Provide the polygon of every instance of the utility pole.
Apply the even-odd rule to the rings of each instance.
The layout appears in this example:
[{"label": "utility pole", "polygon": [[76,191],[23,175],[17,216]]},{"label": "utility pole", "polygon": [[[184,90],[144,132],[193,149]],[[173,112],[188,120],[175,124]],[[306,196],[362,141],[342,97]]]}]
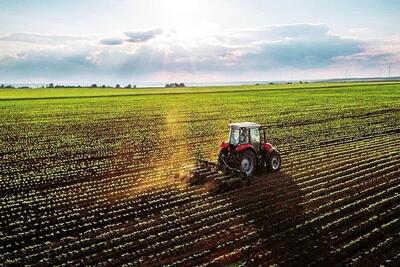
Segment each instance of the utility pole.
[{"label": "utility pole", "polygon": [[391,75],[391,64],[389,64],[388,67],[388,76],[390,79]]}]

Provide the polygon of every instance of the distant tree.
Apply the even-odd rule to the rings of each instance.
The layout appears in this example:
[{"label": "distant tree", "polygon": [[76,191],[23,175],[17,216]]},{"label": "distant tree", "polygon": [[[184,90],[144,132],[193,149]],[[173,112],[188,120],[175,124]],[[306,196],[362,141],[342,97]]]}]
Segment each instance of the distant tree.
[{"label": "distant tree", "polygon": [[269,82],[269,85],[274,85],[274,83],[273,82]]},{"label": "distant tree", "polygon": [[136,88],[136,85],[133,85],[133,88]]},{"label": "distant tree", "polygon": [[97,84],[93,84],[89,87],[93,88],[97,88]]},{"label": "distant tree", "polygon": [[128,88],[129,89],[133,87],[131,86],[133,85],[129,84],[124,88]]},{"label": "distant tree", "polygon": [[11,85],[7,85],[3,88],[10,89],[14,88],[15,87]]},{"label": "distant tree", "polygon": [[52,83],[48,83],[50,84],[46,87],[50,88],[54,88],[54,84]]},{"label": "distant tree", "polygon": [[116,84],[115,88],[120,88],[120,85],[118,84]]},{"label": "distant tree", "polygon": [[0,87],[2,90],[4,88],[4,84],[1,84]]},{"label": "distant tree", "polygon": [[172,88],[185,87],[185,84],[183,83],[169,83],[171,84],[166,84],[165,87],[168,88]]},{"label": "distant tree", "polygon": [[103,85],[102,84],[101,88],[105,88],[107,86]]},{"label": "distant tree", "polygon": [[304,82],[300,81],[298,82],[301,84]]}]

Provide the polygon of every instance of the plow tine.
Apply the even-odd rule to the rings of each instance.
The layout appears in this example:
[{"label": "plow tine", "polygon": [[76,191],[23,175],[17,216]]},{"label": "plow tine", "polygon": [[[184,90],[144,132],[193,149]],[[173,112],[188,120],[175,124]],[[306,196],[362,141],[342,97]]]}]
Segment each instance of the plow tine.
[{"label": "plow tine", "polygon": [[217,163],[202,159],[197,159],[192,171],[188,174],[185,178],[186,183],[190,185],[196,185],[205,183],[208,191],[212,193],[223,192],[227,189],[232,187],[235,184],[242,183],[247,180],[246,174],[240,170],[233,168],[229,166],[223,160],[222,166]]}]

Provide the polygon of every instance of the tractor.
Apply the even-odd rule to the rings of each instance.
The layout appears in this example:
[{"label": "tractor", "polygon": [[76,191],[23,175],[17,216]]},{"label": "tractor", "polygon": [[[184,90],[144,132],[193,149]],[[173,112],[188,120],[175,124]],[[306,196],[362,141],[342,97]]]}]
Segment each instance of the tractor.
[{"label": "tractor", "polygon": [[221,144],[217,163],[202,159],[197,159],[196,168],[182,178],[188,184],[193,185],[208,182],[213,182],[213,188],[218,188],[218,191],[225,191],[220,189],[228,188],[231,184],[242,183],[250,184],[253,180],[256,171],[268,170],[275,173],[280,171],[281,165],[281,158],[280,154],[268,141],[266,137],[266,127],[256,123],[245,122],[239,123],[229,123],[229,139]]},{"label": "tractor", "polygon": [[218,164],[222,167],[227,166],[238,169],[248,176],[253,176],[258,169],[267,169],[272,172],[278,172],[281,167],[281,160],[280,153],[266,140],[266,127],[256,123],[248,122],[244,122],[240,123],[229,123],[229,140],[222,143],[218,159]]}]

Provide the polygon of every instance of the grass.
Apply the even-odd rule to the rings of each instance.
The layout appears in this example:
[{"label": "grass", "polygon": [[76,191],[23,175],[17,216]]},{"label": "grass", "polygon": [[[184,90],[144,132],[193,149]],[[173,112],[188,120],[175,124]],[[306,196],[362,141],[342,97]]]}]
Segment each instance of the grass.
[{"label": "grass", "polygon": [[192,87],[182,88],[148,88],[126,89],[104,88],[53,88],[17,89],[0,89],[0,99],[35,99],[58,98],[82,98],[93,97],[124,96],[147,95],[172,94],[214,93],[221,92],[254,91],[258,91],[284,89],[290,90],[293,89],[310,89],[333,88],[354,88],[357,86],[376,86],[382,84],[397,84],[390,82],[351,82],[347,83],[321,83],[299,84],[257,85],[229,86]]}]

